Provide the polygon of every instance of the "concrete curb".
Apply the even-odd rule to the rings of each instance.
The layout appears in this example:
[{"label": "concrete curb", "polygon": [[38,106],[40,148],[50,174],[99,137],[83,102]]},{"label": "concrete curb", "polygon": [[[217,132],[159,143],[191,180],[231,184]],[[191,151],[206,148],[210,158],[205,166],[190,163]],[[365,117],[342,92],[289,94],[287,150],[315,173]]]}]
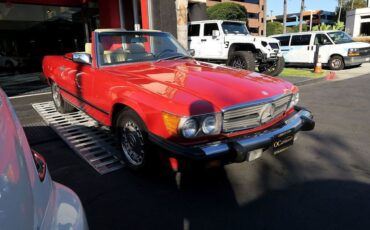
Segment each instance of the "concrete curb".
[{"label": "concrete curb", "polygon": [[309,79],[301,81],[294,83],[294,85],[299,86],[300,86],[316,83],[321,82],[326,80],[326,76],[322,77],[313,79]]}]

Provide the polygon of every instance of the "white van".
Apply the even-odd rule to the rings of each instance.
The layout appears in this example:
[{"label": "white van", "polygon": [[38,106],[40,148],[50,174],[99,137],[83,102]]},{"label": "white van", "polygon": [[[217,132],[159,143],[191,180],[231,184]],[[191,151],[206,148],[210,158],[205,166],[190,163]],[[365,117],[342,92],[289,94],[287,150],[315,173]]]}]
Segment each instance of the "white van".
[{"label": "white van", "polygon": [[370,44],[361,42],[354,42],[349,35],[342,31],[314,31],[308,32],[285,34],[270,36],[279,40],[281,45],[281,49],[286,63],[290,65],[313,65],[316,49],[316,45],[320,45],[319,52],[320,62],[325,65],[326,65],[332,70],[339,70],[349,66],[359,66],[365,62],[370,62]]}]

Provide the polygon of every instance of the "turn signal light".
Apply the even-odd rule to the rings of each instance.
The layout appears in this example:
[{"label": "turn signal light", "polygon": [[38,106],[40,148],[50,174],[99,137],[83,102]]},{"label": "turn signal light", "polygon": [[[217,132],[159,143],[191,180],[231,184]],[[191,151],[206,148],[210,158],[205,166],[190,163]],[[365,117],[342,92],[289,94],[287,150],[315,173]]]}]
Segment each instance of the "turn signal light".
[{"label": "turn signal light", "polygon": [[178,116],[164,112],[162,112],[162,115],[164,123],[166,127],[167,132],[171,135],[177,135],[177,132],[180,121],[181,118]]}]

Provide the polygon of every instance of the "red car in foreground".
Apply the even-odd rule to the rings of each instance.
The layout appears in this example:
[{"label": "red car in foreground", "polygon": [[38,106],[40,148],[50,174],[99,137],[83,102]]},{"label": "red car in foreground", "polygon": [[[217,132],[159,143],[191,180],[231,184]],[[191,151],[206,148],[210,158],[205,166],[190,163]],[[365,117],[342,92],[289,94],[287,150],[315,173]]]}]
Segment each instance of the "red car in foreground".
[{"label": "red car in foreground", "polygon": [[275,153],[279,153],[292,144],[298,131],[312,130],[315,124],[312,114],[308,111],[297,106],[299,98],[298,88],[290,83],[283,80],[252,72],[199,62],[193,59],[170,34],[156,31],[132,31],[103,29],[92,32],[92,43],[87,43],[84,52],[69,53],[63,56],[46,56],[43,61],[43,70],[52,89],[53,100],[58,111],[62,113],[70,112],[75,108],[80,109],[104,125],[111,127],[116,134],[122,150],[122,157],[131,169],[140,169],[147,165],[153,146],[158,146],[175,159],[182,160],[192,159],[204,162],[216,162],[227,163],[253,160],[261,156],[263,151],[270,149]]}]

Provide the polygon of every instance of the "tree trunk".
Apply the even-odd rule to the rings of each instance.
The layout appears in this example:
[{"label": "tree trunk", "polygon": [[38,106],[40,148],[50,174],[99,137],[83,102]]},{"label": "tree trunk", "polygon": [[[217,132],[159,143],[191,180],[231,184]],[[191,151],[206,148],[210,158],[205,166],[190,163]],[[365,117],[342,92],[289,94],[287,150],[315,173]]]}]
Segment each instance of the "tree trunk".
[{"label": "tree trunk", "polygon": [[177,24],[177,39],[184,48],[187,49],[188,45],[188,19],[187,21],[188,13],[188,0],[176,0],[176,4]]},{"label": "tree trunk", "polygon": [[284,8],[283,23],[283,32],[285,35],[286,31],[287,16],[287,0],[284,0]]},{"label": "tree trunk", "polygon": [[342,0],[338,0],[339,9],[338,14],[337,22],[339,23],[340,21],[342,9]]},{"label": "tree trunk", "polygon": [[302,32],[303,16],[304,8],[305,3],[304,5],[304,0],[301,0],[301,4],[300,17],[299,28],[299,32]]}]

